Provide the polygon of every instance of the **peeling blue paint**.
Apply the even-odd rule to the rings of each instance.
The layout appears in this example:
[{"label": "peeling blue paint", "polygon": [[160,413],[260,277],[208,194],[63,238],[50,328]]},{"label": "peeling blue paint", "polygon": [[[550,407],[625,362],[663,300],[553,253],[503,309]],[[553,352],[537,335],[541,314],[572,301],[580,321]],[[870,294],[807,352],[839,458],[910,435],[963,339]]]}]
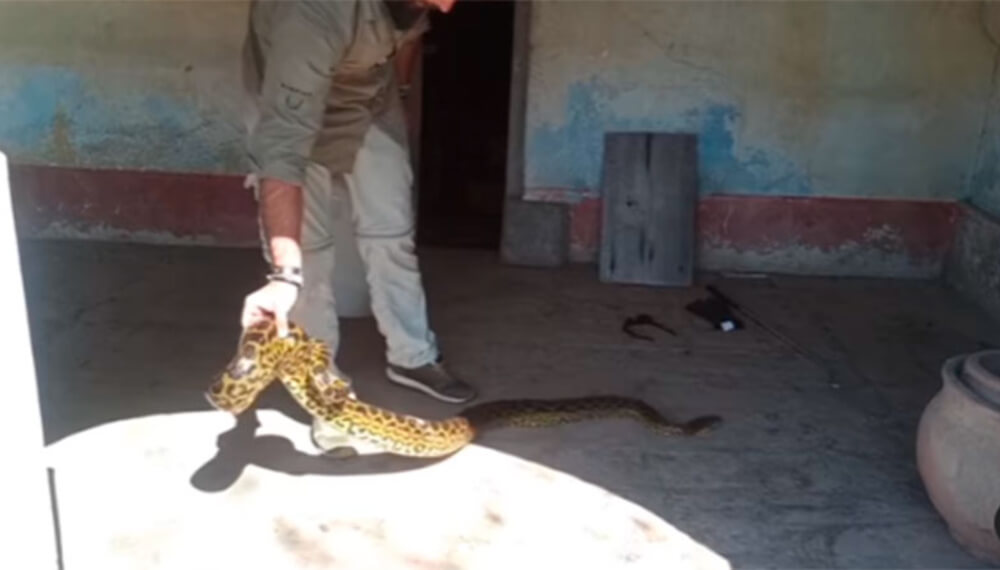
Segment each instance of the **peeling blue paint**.
[{"label": "peeling blue paint", "polygon": [[96,92],[96,81],[74,70],[58,67],[1,65],[0,75],[0,144],[15,160],[91,167],[216,172],[238,172],[242,165],[239,132],[220,112],[202,108],[182,95],[155,93],[138,89],[109,91],[112,95]]},{"label": "peeling blue paint", "polygon": [[[5,79],[4,84],[0,84],[0,116],[4,117],[0,124],[0,141],[11,154],[30,154],[45,146],[58,109],[62,106],[67,114],[74,115],[77,109],[73,107],[67,108],[62,101],[68,100],[67,93],[81,93],[82,89],[77,78],[70,74],[61,74],[40,68],[29,71],[22,67],[8,68],[3,69],[0,73]],[[19,78],[14,86],[8,85],[14,77]],[[85,104],[89,101],[78,99],[78,104]]]},{"label": "peeling blue paint", "polygon": [[730,192],[743,192],[757,194],[808,195],[813,192],[806,176],[787,163],[771,156],[759,149],[752,150],[748,158],[740,159],[737,155],[733,126],[740,118],[738,109],[730,105],[717,105],[692,113],[699,119],[699,174],[705,191],[709,193]]},{"label": "peeling blue paint", "polygon": [[569,88],[566,99],[566,113],[562,124],[555,126],[545,124],[532,128],[526,141],[526,186],[571,188],[580,191],[592,191],[600,186],[603,133],[618,131],[665,131],[697,134],[699,139],[699,172],[702,193],[737,192],[760,194],[807,195],[814,191],[808,177],[775,152],[761,149],[738,152],[736,126],[741,119],[739,107],[725,103],[705,102],[703,107],[674,110],[664,104],[662,115],[637,118],[621,116],[609,101],[614,98],[615,91],[597,80],[575,83]]}]

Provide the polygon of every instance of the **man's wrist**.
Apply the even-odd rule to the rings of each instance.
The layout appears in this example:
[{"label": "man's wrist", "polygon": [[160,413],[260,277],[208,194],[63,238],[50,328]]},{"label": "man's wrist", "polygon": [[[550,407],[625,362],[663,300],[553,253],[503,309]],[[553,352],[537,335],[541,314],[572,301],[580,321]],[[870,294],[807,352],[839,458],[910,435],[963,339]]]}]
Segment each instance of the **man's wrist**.
[{"label": "man's wrist", "polygon": [[272,266],[291,267],[302,267],[302,260],[301,247],[296,239],[291,237],[275,237],[270,240],[270,246],[272,262]]},{"label": "man's wrist", "polygon": [[301,288],[304,282],[302,270],[302,259],[301,248],[296,240],[288,237],[278,237],[271,240],[272,263],[267,278],[269,282],[279,281],[291,284]]}]

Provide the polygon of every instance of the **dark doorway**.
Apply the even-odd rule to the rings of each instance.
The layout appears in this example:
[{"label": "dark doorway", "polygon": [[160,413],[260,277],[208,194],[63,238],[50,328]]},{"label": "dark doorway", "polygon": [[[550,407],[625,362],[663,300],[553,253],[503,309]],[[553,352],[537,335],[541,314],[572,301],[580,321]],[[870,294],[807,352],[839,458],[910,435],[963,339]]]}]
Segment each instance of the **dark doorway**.
[{"label": "dark doorway", "polygon": [[514,8],[513,0],[457,0],[449,14],[432,13],[432,28],[424,37],[422,54],[421,107],[417,192],[418,229],[417,240],[420,245],[498,249],[501,235],[507,149]]}]

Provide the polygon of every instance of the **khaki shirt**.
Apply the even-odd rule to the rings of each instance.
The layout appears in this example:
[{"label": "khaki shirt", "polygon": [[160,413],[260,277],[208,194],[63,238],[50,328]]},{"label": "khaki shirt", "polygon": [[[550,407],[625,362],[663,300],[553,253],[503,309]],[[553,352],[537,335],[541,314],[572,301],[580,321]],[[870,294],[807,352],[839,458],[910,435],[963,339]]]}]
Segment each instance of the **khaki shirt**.
[{"label": "khaki shirt", "polygon": [[392,59],[402,44],[415,39],[429,27],[426,13],[409,30],[397,31],[382,0],[252,0],[248,33],[244,44],[243,71],[247,100],[248,154],[255,175],[300,185],[304,184],[306,164],[311,160],[327,167],[333,173],[351,171],[356,153],[369,127],[375,123],[402,144],[406,144],[406,127]]}]

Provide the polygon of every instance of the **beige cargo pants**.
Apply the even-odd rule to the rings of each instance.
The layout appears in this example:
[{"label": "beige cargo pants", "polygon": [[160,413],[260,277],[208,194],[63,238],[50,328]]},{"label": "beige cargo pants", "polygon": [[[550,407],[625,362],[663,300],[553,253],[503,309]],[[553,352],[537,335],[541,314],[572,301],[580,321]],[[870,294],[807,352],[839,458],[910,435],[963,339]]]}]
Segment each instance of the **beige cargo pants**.
[{"label": "beige cargo pants", "polygon": [[[334,241],[332,222],[345,192],[350,196],[355,237],[366,275],[374,315],[379,330],[387,342],[387,361],[398,366],[413,368],[432,362],[438,358],[437,340],[428,323],[426,298],[415,252],[415,226],[412,193],[413,176],[408,149],[382,130],[375,122],[369,129],[360,149],[352,172],[333,176],[324,166],[314,162],[309,164],[305,186],[302,234],[304,286],[289,318],[304,328],[309,334],[325,341],[335,356],[339,343],[339,329],[333,283],[337,245]],[[270,262],[267,240],[261,227],[264,256]],[[247,182],[257,196],[259,190],[255,178],[250,175]]]}]

